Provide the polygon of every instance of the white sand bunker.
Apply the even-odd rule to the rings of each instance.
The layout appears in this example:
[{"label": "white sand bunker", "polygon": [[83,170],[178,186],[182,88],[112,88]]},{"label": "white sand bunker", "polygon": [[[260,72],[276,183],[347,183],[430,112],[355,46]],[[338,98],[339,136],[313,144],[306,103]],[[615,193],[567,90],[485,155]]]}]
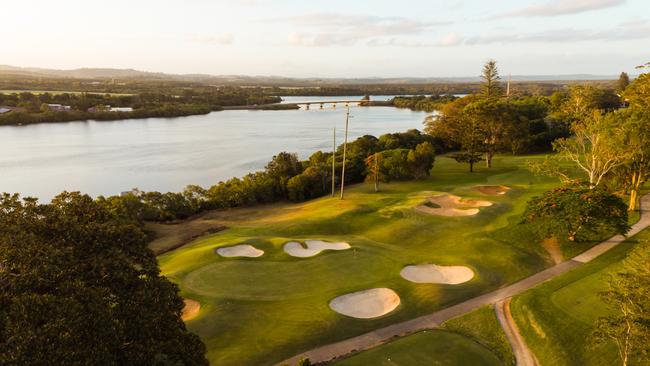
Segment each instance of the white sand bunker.
[{"label": "white sand bunker", "polygon": [[405,279],[412,282],[417,283],[456,284],[464,283],[470,280],[474,277],[474,273],[470,268],[463,266],[440,266],[432,264],[424,264],[422,265],[412,265],[404,267],[400,272],[400,275]]},{"label": "white sand bunker", "polygon": [[449,194],[436,195],[438,196],[429,197],[426,203],[415,207],[415,209],[421,212],[434,215],[445,216],[471,216],[479,213],[479,207],[487,207],[492,205],[492,202],[480,200],[466,199],[461,199],[461,197]]},{"label": "white sand bunker", "polygon": [[223,257],[259,257],[263,255],[264,251],[258,249],[250,245],[246,244],[241,244],[243,245],[238,245],[229,247],[225,247],[217,249],[218,254]]},{"label": "white sand bunker", "polygon": [[343,295],[335,298],[330,301],[329,305],[332,310],[338,313],[348,316],[356,318],[366,319],[378,317],[390,313],[398,307],[400,303],[400,298],[394,291],[388,288],[374,288]]},{"label": "white sand bunker", "polygon": [[334,243],[318,240],[305,240],[305,248],[301,243],[293,241],[286,243],[284,247],[284,251],[290,255],[296,257],[302,257],[302,258],[314,256],[325,250],[344,250],[352,248],[348,243],[344,242],[334,242]]},{"label": "white sand bunker", "polygon": [[184,299],[185,306],[184,307],[182,311],[182,320],[186,321],[191,319],[197,316],[199,312],[200,308],[200,303],[197,301],[189,299]]},{"label": "white sand bunker", "polygon": [[511,188],[507,186],[499,185],[487,185],[485,186],[478,186],[474,187],[474,189],[484,194],[489,195],[503,195],[507,193]]}]

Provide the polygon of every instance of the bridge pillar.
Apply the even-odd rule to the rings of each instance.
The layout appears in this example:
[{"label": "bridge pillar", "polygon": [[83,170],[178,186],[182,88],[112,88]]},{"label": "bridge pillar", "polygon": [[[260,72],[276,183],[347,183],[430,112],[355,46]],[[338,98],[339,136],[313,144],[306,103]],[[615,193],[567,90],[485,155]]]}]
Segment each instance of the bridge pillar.
[{"label": "bridge pillar", "polygon": [[336,104],[335,101],[333,104],[333,108],[336,108]]},{"label": "bridge pillar", "polygon": [[324,105],[324,103],[320,103],[320,109],[323,109]]},{"label": "bridge pillar", "polygon": [[309,110],[310,108],[310,104],[306,104],[306,110]]}]

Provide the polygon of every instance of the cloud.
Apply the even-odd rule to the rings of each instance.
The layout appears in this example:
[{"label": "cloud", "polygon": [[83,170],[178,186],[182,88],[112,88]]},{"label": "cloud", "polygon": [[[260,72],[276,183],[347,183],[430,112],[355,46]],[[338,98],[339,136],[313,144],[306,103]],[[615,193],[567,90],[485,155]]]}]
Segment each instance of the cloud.
[{"label": "cloud", "polygon": [[540,42],[559,43],[589,41],[623,41],[637,39],[642,39],[650,37],[650,22],[646,21],[637,21],[630,23],[623,23],[617,28],[601,29],[597,30],[585,29],[573,29],[569,28],[550,30],[532,33],[514,33],[514,32],[468,37],[463,44],[470,45],[501,43],[531,43]]},{"label": "cloud", "polygon": [[200,43],[207,45],[228,45],[232,44],[234,40],[234,36],[228,32],[223,34],[209,35],[203,35],[199,36],[199,35],[191,37],[192,41]]},{"label": "cloud", "polygon": [[515,17],[550,17],[569,14],[575,14],[618,6],[624,4],[627,0],[552,0],[522,8],[512,11],[499,14],[492,18]]},{"label": "cloud", "polygon": [[351,45],[361,40],[372,39],[380,39],[388,37],[417,35],[430,31],[438,26],[449,24],[451,23],[446,21],[424,21],[401,17],[384,17],[357,15],[345,15],[333,13],[316,13],[304,15],[269,19],[268,22],[279,22],[292,25],[303,30],[291,33],[288,38],[288,43],[297,46],[342,46]]},{"label": "cloud", "polygon": [[421,42],[415,42],[394,38],[383,40],[371,39],[367,44],[368,46],[377,47],[390,47],[388,46],[396,47],[417,48],[440,47],[449,47],[461,45],[463,42],[464,38],[456,33],[450,33],[441,37],[436,41],[431,43]]}]

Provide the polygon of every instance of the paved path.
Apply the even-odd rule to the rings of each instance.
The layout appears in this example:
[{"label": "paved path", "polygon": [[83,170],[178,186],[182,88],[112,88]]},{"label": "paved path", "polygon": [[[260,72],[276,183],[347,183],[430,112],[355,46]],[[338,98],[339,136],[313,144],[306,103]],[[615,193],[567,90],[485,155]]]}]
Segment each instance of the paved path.
[{"label": "paved path", "polygon": [[537,366],[537,363],[533,353],[529,349],[519,331],[510,311],[510,298],[497,302],[494,306],[497,318],[510,344],[514,354],[517,366]]},{"label": "paved path", "polygon": [[[275,365],[294,365],[303,357],[309,358],[312,363],[328,362],[361,351],[377,347],[394,339],[424,330],[436,328],[447,320],[466,314],[486,305],[491,305],[519,294],[555,277],[563,274],[601,255],[624,240],[623,236],[617,235],[595,246],[570,260],[563,262],[510,285],[421,317],[398,323],[338,342],[319,347],[300,354]],[[628,237],[636,234],[650,225],[650,193],[641,198],[641,219],[631,227]]]}]

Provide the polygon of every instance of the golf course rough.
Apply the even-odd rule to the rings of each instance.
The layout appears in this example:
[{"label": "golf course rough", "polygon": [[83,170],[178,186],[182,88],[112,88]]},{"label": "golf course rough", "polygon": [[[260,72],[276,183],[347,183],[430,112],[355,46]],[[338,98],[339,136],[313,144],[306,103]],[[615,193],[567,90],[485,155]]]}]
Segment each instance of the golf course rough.
[{"label": "golf course rough", "polygon": [[228,247],[223,247],[216,250],[218,254],[223,257],[259,257],[263,255],[264,251],[258,249],[250,245],[246,244],[241,244],[243,245],[239,245]]},{"label": "golf course rough", "polygon": [[455,285],[470,281],[474,277],[474,273],[470,268],[463,266],[441,266],[433,264],[423,264],[421,265],[410,265],[405,267],[400,271],[400,275],[407,280],[416,283],[423,283],[444,284]]},{"label": "golf course rough", "polygon": [[400,303],[400,297],[392,290],[388,288],[374,288],[372,289],[364,290],[343,295],[335,298],[330,301],[329,305],[332,310],[346,316],[362,319],[367,319],[379,317],[388,314],[397,308]]},{"label": "golf course rough", "polygon": [[426,204],[427,203],[416,206],[417,211],[428,214],[442,216],[472,216],[479,213],[479,207],[487,207],[492,206],[492,202],[482,200],[462,199],[458,196],[446,193],[427,198],[428,203],[434,204],[436,207],[431,207]]},{"label": "golf course rough", "polygon": [[298,242],[294,241],[286,243],[283,250],[288,254],[294,257],[306,258],[307,257],[312,257],[320,253],[325,250],[346,250],[352,248],[347,242],[338,242],[332,243],[320,240],[305,240],[305,246]]}]

